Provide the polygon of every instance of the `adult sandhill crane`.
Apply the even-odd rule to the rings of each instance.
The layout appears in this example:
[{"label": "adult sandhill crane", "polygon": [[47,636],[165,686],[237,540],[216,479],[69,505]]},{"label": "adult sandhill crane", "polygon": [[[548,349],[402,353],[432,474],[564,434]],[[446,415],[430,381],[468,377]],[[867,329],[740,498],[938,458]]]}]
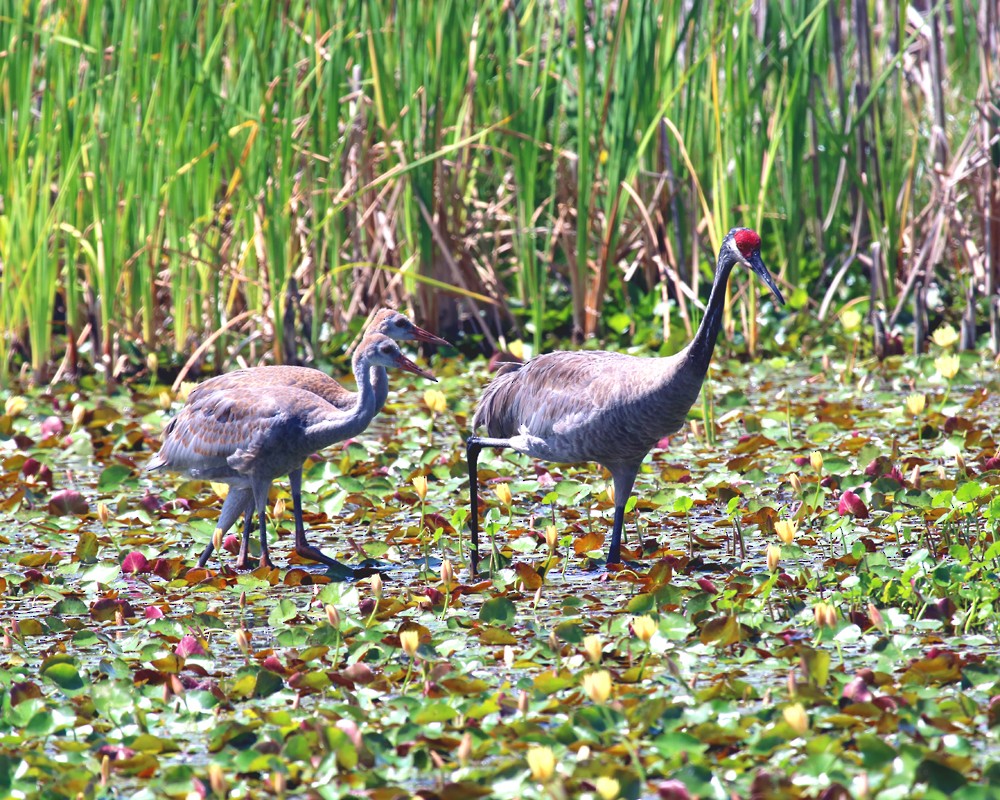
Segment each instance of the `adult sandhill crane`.
[{"label": "adult sandhill crane", "polygon": [[[375,412],[377,400],[372,367],[395,367],[435,381],[435,377],[406,358],[393,340],[379,333],[367,334],[353,356],[352,367],[359,389],[350,408],[340,409],[313,392],[292,386],[238,385],[196,393],[165,429],[162,447],[149,463],[147,470],[169,469],[201,479],[227,483],[231,487],[220,514],[219,527],[227,530],[245,510],[246,491],[251,493],[258,516],[261,548],[260,565],[272,566],[266,539],[266,509],[270,485],[278,477],[288,474],[296,513],[294,548],[299,555],[332,567],[344,566],[307,542],[301,510],[301,488],[302,466],[308,455],[358,434],[366,428]],[[245,531],[236,568],[248,567],[249,530]],[[198,564],[203,566],[212,551],[207,548]]]},{"label": "adult sandhill crane", "polygon": [[760,235],[748,228],[733,228],[723,240],[704,317],[692,341],[678,353],[664,358],[645,358],[603,351],[558,351],[537,356],[524,364],[507,369],[487,386],[474,414],[472,430],[485,424],[489,437],[471,436],[466,443],[470,486],[470,518],[472,545],[471,572],[476,575],[478,564],[478,456],[483,447],[508,447],[541,460],[571,463],[596,461],[610,471],[613,480],[615,513],[607,564],[619,563],[625,507],[643,458],[661,438],[679,431],[698,395],[708,369],[721,325],[725,290],[732,268],[739,262],[748,267],[764,281],[781,305],[785,301],[760,256]]},{"label": "adult sandhill crane", "polygon": [[[237,370],[208,379],[194,388],[188,396],[188,402],[195,402],[207,392],[252,387],[267,391],[275,387],[297,388],[314,394],[342,410],[351,409],[356,403],[356,393],[349,390],[323,371],[308,367],[285,365],[270,365]],[[251,487],[232,487],[226,499],[216,532],[199,559],[199,566],[205,566],[214,549],[214,540],[220,540],[238,519],[242,512],[245,516],[243,541],[247,540],[251,531],[255,502]],[[409,318],[394,309],[382,308],[376,312],[366,330],[366,334],[378,333],[398,341],[418,341],[441,345],[450,345],[447,341],[414,324]],[[375,403],[367,422],[361,426],[358,432],[365,429],[372,418],[383,409],[388,395],[388,377],[384,366],[373,366],[371,370],[371,379],[375,392]],[[302,519],[301,494],[293,491],[293,513],[297,521]]]}]

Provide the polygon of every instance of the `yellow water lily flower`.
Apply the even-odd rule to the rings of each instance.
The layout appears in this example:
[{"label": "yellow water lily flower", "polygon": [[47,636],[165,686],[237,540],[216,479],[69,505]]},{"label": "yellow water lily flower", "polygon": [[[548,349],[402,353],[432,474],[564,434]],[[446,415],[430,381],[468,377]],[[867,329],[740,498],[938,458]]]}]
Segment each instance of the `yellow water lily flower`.
[{"label": "yellow water lily flower", "polygon": [[436,389],[429,389],[424,392],[423,399],[425,404],[429,410],[435,413],[443,413],[447,408],[447,401],[444,393]]},{"label": "yellow water lily flower", "polygon": [[938,373],[947,380],[953,379],[958,372],[960,365],[960,361],[958,356],[953,354],[943,354],[934,360],[934,365]]},{"label": "yellow water lily flower", "polygon": [[553,751],[548,746],[536,746],[531,748],[527,751],[526,758],[533,779],[541,783],[547,783],[552,777],[555,771],[556,761]]},{"label": "yellow water lily flower", "polygon": [[959,341],[959,333],[949,324],[945,324],[934,331],[931,338],[934,343],[938,346],[945,349],[950,348]]}]

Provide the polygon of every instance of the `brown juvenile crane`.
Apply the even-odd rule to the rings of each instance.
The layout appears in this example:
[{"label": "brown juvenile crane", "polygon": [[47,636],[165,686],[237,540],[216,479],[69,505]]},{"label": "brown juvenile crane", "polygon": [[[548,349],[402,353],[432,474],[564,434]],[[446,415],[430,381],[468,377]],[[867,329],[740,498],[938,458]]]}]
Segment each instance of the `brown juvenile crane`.
[{"label": "brown juvenile crane", "polygon": [[538,356],[497,376],[485,389],[473,417],[472,430],[485,425],[488,437],[471,436],[467,442],[473,575],[478,568],[478,456],[483,447],[508,447],[541,460],[569,463],[596,461],[611,472],[614,489],[615,513],[607,564],[619,563],[625,508],[643,459],[658,441],[680,429],[704,382],[721,325],[725,290],[733,266],[742,262],[763,280],[781,305],[785,301],[760,256],[760,235],[748,228],[732,228],[723,240],[704,317],[692,341],[678,353],[664,358],[646,358],[602,351],[558,351]]},{"label": "brown juvenile crane", "polygon": [[[341,410],[350,409],[357,401],[356,393],[348,389],[323,371],[308,367],[288,365],[270,365],[237,370],[211,378],[199,384],[188,395],[189,404],[208,392],[238,388],[256,387],[263,391],[278,387],[296,388],[315,394]],[[450,345],[447,341],[414,324],[409,318],[394,309],[382,308],[375,313],[365,333],[379,333],[397,341],[417,341],[441,345]],[[199,566],[205,566],[214,549],[214,540],[221,540],[243,512],[245,518],[243,540],[247,539],[252,530],[252,520],[255,504],[251,487],[232,487],[215,533],[199,559]],[[383,409],[388,395],[388,377],[384,366],[373,366],[371,370],[371,380],[375,390],[375,404],[368,422]],[[301,495],[293,492],[293,513],[297,521],[302,518]],[[359,431],[368,427],[366,422]]]},{"label": "brown juvenile crane", "polygon": [[[272,566],[266,536],[266,508],[270,486],[276,478],[288,474],[296,513],[294,548],[299,555],[335,568],[344,566],[307,542],[301,510],[302,465],[310,454],[361,433],[374,415],[377,399],[372,374],[372,367],[395,367],[435,381],[435,377],[406,358],[392,339],[374,332],[366,336],[353,355],[352,366],[359,389],[351,407],[341,410],[316,394],[293,386],[232,386],[196,393],[165,429],[162,447],[146,466],[149,471],[164,468],[201,479],[227,483],[231,487],[220,514],[219,527],[227,530],[245,510],[246,491],[251,494],[260,525],[260,565]],[[249,529],[242,541],[236,568],[248,567]],[[203,565],[212,551],[207,548],[198,564]]]}]

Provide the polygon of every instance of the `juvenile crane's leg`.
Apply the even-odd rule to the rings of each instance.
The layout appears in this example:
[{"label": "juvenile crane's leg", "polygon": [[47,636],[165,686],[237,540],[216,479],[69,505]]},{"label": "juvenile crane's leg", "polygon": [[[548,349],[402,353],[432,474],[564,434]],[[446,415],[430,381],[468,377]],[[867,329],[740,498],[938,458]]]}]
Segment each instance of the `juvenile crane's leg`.
[{"label": "juvenile crane's leg", "polygon": [[[270,558],[267,540],[267,516],[266,512],[270,486],[270,481],[255,481],[253,485],[253,491],[259,523],[260,537],[260,565],[270,568],[274,566]],[[248,543],[249,535],[243,540]]]},{"label": "juvenile crane's leg", "polygon": [[477,574],[479,559],[478,487],[478,460],[479,454],[484,447],[493,447],[502,448],[510,446],[509,440],[470,436],[467,441],[467,460],[469,479],[470,503],[470,535],[472,549],[470,559],[471,574],[474,578]]},{"label": "juvenile crane's leg", "polygon": [[626,504],[631,494],[639,468],[639,464],[618,464],[611,469],[615,495],[615,511],[612,536],[607,559],[607,564],[613,564],[620,563],[621,559],[620,551]]},{"label": "juvenile crane's leg", "polygon": [[254,527],[253,523],[254,519],[255,507],[252,495],[251,494],[248,504],[245,508],[244,515],[244,524],[239,553],[237,560],[237,569],[245,569],[249,564],[249,544],[254,531]]},{"label": "juvenile crane's leg", "polygon": [[[253,507],[252,502],[252,493],[250,488],[231,486],[221,509],[219,519],[216,526],[216,530],[220,530],[223,537],[246,509],[252,514]],[[199,558],[198,567],[205,567],[214,550],[214,543],[215,535],[213,531],[213,536]]]},{"label": "juvenile crane's leg", "polygon": [[301,556],[325,565],[343,570],[356,571],[351,568],[328,556],[307,541],[304,526],[301,498],[301,489],[302,471],[301,467],[289,473],[295,523],[294,551]]}]

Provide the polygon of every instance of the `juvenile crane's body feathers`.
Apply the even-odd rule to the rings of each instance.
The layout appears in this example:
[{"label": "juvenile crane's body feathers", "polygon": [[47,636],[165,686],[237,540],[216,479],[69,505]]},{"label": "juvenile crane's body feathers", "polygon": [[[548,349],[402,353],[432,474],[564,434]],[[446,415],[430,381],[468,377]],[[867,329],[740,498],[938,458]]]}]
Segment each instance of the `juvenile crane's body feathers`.
[{"label": "juvenile crane's body feathers", "polygon": [[698,396],[709,365],[721,323],[724,292],[731,270],[738,263],[745,263],[764,280],[780,303],[785,302],[759,256],[760,240],[756,233],[743,227],[731,230],[723,242],[705,315],[693,340],[680,353],[664,358],[644,358],[603,351],[560,351],[544,354],[498,375],[485,389],[473,417],[472,428],[486,427],[488,437],[470,437],[467,443],[473,548],[472,569],[475,574],[478,561],[478,455],[483,447],[509,447],[542,460],[571,463],[595,461],[611,471],[615,490],[615,518],[607,563],[618,563],[625,507],[643,458],[660,439],[679,430]]},{"label": "juvenile crane's body feathers", "polygon": [[[374,368],[395,367],[435,380],[433,376],[405,358],[393,340],[377,332],[367,335],[353,356],[353,369],[360,391],[349,394],[353,402],[345,408],[330,403],[321,395],[297,386],[249,381],[219,381],[206,389],[207,383],[191,393],[184,408],[166,427],[160,451],[150,460],[147,470],[165,468],[201,479],[227,483],[230,487],[217,524],[217,536],[227,531],[244,512],[246,521],[237,567],[247,566],[252,513],[255,509],[259,518],[262,564],[271,565],[267,546],[265,513],[270,485],[277,478],[289,474],[295,517],[295,551],[304,557],[332,566],[342,566],[306,541],[301,508],[302,465],[309,455],[335,443],[355,436],[366,428],[379,407],[373,377]],[[210,542],[198,562],[204,567],[215,546]]]}]

